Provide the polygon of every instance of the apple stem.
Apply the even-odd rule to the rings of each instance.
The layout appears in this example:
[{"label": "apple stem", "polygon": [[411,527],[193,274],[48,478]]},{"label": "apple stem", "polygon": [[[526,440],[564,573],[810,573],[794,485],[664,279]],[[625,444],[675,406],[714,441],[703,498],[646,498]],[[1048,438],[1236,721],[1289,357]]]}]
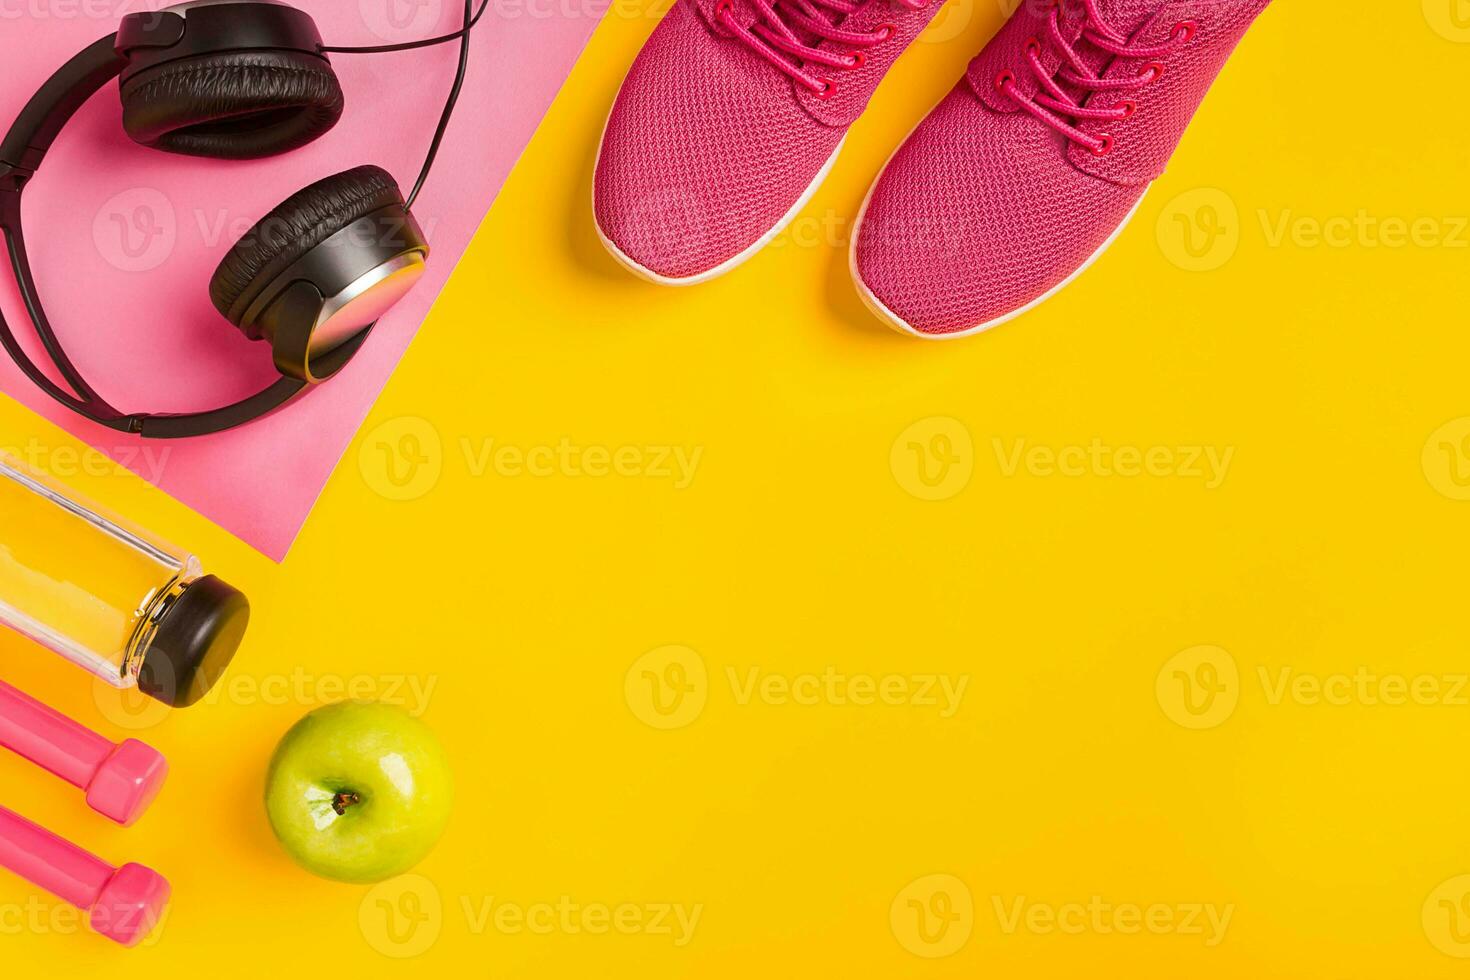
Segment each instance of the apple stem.
[{"label": "apple stem", "polygon": [[355,793],[337,793],[332,802],[332,807],[335,813],[340,816],[345,814],[347,808],[359,804],[361,801],[360,795]]}]

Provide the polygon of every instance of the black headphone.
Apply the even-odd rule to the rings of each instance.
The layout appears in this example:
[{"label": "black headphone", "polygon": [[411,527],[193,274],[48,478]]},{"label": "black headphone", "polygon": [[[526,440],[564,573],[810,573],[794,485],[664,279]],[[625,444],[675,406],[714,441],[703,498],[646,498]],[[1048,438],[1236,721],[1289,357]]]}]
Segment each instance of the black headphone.
[{"label": "black headphone", "polygon": [[[463,26],[457,32],[415,42],[367,47],[326,47],[311,16],[276,0],[193,0],[154,12],[127,14],[115,34],[98,40],[60,68],[28,102],[0,145],[0,223],[24,306],[45,350],[74,395],[53,381],[25,353],[0,315],[0,343],[30,380],[65,407],[104,426],[150,438],[192,437],[231,429],[276,410],[305,389],[338,373],[360,348],[377,320],[418,281],[430,247],[410,210],[431,168],[464,82],[471,30],[487,8],[487,0],[472,14],[472,0],[465,0]],[[300,148],[330,130],[341,116],[345,100],[327,53],[378,53],[423,47],[460,40],[458,71],[416,183],[406,200],[392,176],[377,166],[361,166],[321,179],[292,195],[253,226],[227,253],[212,276],[208,291],[214,307],[251,339],[269,341],[281,379],[252,397],[213,411],[178,415],[119,412],[92,388],[67,357],[43,310],[27,257],[21,222],[21,194],[59,133],[85,101],[115,77],[119,78],[123,128],[140,145],[183,154],[230,159],[260,158]]]}]

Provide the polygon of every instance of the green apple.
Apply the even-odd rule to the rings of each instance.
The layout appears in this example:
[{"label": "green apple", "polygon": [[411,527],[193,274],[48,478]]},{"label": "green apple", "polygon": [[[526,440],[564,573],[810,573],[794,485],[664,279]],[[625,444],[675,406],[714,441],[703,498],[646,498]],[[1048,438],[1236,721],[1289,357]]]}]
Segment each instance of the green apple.
[{"label": "green apple", "polygon": [[452,804],[452,778],[443,748],[430,728],[401,708],[383,703],[348,701],[314,710],[290,729],[276,749],[268,771],[265,801],[272,828],[286,851],[302,867],[325,878],[352,883],[376,883],[409,871],[432,850],[446,827]]}]

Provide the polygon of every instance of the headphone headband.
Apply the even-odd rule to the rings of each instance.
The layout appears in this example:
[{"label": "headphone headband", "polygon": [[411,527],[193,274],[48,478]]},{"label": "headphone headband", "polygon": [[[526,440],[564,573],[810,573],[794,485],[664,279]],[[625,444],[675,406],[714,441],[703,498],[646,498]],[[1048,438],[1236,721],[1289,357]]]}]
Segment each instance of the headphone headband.
[{"label": "headphone headband", "polygon": [[284,377],[257,394],[221,409],[186,415],[126,414],[113,407],[87,383],[65,352],[43,308],[25,247],[21,214],[21,193],[43,160],[53,141],[82,104],[120,73],[127,60],[117,52],[114,33],[93,43],[61,67],[29,101],[0,146],[0,226],[22,300],[43,346],[66,382],[78,393],[74,396],[57,385],[23,350],[4,315],[0,315],[0,344],[32,382],[69,409],[109,428],[154,438],[183,438],[219,432],[258,418],[285,404],[305,387],[305,382]]},{"label": "headphone headband", "polygon": [[0,144],[0,181],[0,188],[19,192],[21,184],[33,174],[57,136],[84,102],[121,72],[127,61],[115,47],[116,33],[93,43],[58,69],[29,100]]},{"label": "headphone headband", "polygon": [[[0,226],[23,304],[44,349],[71,392],[54,381],[23,349],[6,319],[0,313],[0,343],[24,374],[43,392],[72,411],[109,428],[150,438],[182,438],[217,433],[257,419],[292,401],[312,380],[328,377],[351,359],[372,329],[373,323],[315,358],[322,369],[314,373],[305,368],[310,329],[287,344],[303,351],[286,359],[303,365],[251,397],[218,409],[190,414],[125,413],[112,406],[87,382],[65,352],[43,309],[25,248],[21,212],[21,195],[60,132],[84,103],[111,80],[182,58],[223,51],[290,50],[326,60],[325,49],[310,15],[287,5],[266,0],[241,0],[126,15],[117,32],[94,42],[59,68],[28,101],[0,143]],[[487,5],[470,17],[470,0],[465,1],[465,23],[457,34],[373,50],[403,50],[460,39],[460,68],[410,202],[427,174],[463,82],[470,31]],[[409,215],[410,243],[428,251]],[[249,17],[239,16],[241,6],[251,8]],[[279,345],[276,360],[282,366]]]}]

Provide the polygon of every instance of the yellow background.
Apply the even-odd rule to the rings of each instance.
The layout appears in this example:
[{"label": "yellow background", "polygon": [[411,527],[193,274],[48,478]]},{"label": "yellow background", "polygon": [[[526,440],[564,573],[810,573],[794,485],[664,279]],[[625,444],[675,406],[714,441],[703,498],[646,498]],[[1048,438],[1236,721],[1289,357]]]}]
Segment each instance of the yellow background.
[{"label": "yellow background", "polygon": [[[1088,274],[1036,312],[985,336],[942,346],[906,340],[869,319],[848,281],[844,233],[875,170],[1004,19],[998,3],[956,0],[892,73],[794,231],[723,280],[677,292],[635,282],[602,254],[589,220],[588,187],[600,122],[654,15],[624,5],[604,22],[284,564],[278,568],[130,475],[77,473],[72,483],[189,548],[252,596],[257,614],[228,693],[185,714],[151,716],[11,635],[0,639],[5,677],[114,735],[137,734],[167,751],[176,773],[154,812],[128,832],[87,814],[76,795],[11,758],[0,758],[2,801],[110,857],[147,862],[172,878],[178,899],[157,944],[127,953],[86,934],[11,877],[0,877],[0,957],[7,975],[146,977],[372,976],[557,977],[1452,977],[1470,968],[1470,848],[1464,579],[1470,434],[1465,89],[1470,37],[1450,0],[1368,5],[1279,0],[1247,38],[1132,226]],[[409,682],[435,685],[425,708],[456,762],[460,796],[450,834],[416,876],[377,892],[312,879],[273,844],[258,797],[269,751],[296,717],[345,689],[410,700]],[[582,907],[699,907],[693,936],[520,930],[479,913],[562,901]],[[823,690],[812,705],[743,689],[748,675],[793,679],[831,669],[879,685],[939,674],[967,685],[957,711],[920,703],[861,705]],[[561,445],[635,448],[641,476],[520,475],[484,451]],[[0,408],[0,441],[75,474],[74,443],[10,402]],[[1229,911],[1223,938],[1168,925],[1123,935],[1128,913],[1074,918],[1086,904]],[[1153,475],[1127,476],[1074,450],[1108,449],[1156,453]],[[701,453],[691,482],[658,475],[658,446]],[[671,663],[685,668],[686,702],[647,700]],[[1191,446],[1231,456],[1217,482],[1187,464]],[[1045,928],[1048,908],[1079,928]]]}]

